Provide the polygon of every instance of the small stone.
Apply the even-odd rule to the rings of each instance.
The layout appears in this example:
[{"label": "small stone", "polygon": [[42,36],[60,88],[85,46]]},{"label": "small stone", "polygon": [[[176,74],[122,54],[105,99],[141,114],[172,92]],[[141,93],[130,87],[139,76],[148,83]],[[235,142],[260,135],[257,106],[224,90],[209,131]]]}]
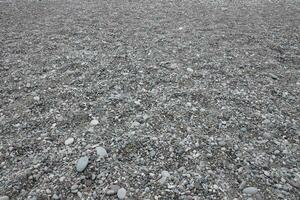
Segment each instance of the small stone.
[{"label": "small stone", "polygon": [[36,96],[32,98],[36,101],[39,101],[40,99],[40,97],[38,96]]},{"label": "small stone", "polygon": [[118,199],[125,199],[126,194],[126,190],[123,188],[122,188],[118,190],[117,195]]},{"label": "small stone", "polygon": [[249,194],[253,195],[251,194],[256,194],[259,190],[255,187],[248,187],[243,189],[243,193]]},{"label": "small stone", "polygon": [[116,185],[111,185],[106,191],[106,195],[110,196],[113,195],[117,194],[117,193],[120,188],[120,186]]},{"label": "small stone", "polygon": [[191,68],[187,68],[187,71],[192,73],[193,72],[195,71]]},{"label": "small stone", "polygon": [[272,137],[271,133],[265,132],[264,134],[263,132],[263,137],[268,139],[272,138]]},{"label": "small stone", "polygon": [[276,155],[277,155],[281,152],[279,150],[275,150],[274,153]]},{"label": "small stone", "polygon": [[151,152],[150,150],[150,156],[153,157],[154,157],[156,153],[153,149]]},{"label": "small stone", "polygon": [[53,198],[51,199],[58,200],[61,198],[56,194],[55,194],[51,197]]},{"label": "small stone", "polygon": [[105,148],[101,147],[96,147],[96,151],[98,156],[102,158],[105,157],[109,156],[108,155],[108,154]]},{"label": "small stone", "polygon": [[76,168],[77,172],[81,172],[84,171],[88,164],[89,160],[90,159],[86,156],[82,157],[77,161],[77,163]]},{"label": "small stone", "polygon": [[76,184],[71,186],[71,190],[74,191],[78,189],[78,185]]},{"label": "small stone", "polygon": [[241,129],[242,132],[246,132],[247,130],[247,128],[243,127]]},{"label": "small stone", "polygon": [[73,143],[74,142],[74,138],[71,137],[66,140],[65,141],[65,145],[69,145]]},{"label": "small stone", "polygon": [[270,73],[269,72],[270,77],[275,80],[279,79],[279,77],[274,74]]},{"label": "small stone", "polygon": [[222,140],[217,143],[221,146],[225,146],[226,144],[227,143],[223,140]]},{"label": "small stone", "polygon": [[90,125],[95,126],[99,124],[99,121],[97,119],[93,119],[90,123]]},{"label": "small stone", "polygon": [[159,183],[162,184],[163,184],[167,181],[167,177],[163,176],[159,179]]},{"label": "small stone", "polygon": [[170,177],[170,173],[167,171],[162,171],[161,175],[163,176],[161,177]]},{"label": "small stone", "polygon": [[140,123],[136,121],[134,121],[131,126],[133,127],[137,127],[140,126]]},{"label": "small stone", "polygon": [[7,196],[0,196],[0,200],[9,200],[9,197]]}]

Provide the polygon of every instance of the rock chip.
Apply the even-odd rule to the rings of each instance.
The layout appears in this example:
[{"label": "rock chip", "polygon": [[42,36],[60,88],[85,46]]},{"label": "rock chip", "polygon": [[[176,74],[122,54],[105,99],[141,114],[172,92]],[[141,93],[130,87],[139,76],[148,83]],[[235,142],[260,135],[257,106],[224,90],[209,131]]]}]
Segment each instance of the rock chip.
[{"label": "rock chip", "polygon": [[81,172],[85,170],[88,164],[89,160],[90,159],[86,156],[83,156],[85,157],[81,157],[77,162],[76,167],[77,172]]},{"label": "rock chip", "polygon": [[119,199],[125,199],[126,195],[126,190],[124,188],[120,188],[117,193],[118,200]]},{"label": "rock chip", "polygon": [[9,197],[7,196],[0,196],[0,200],[9,200]]},{"label": "rock chip", "polygon": [[249,194],[253,195],[251,194],[256,194],[259,190],[255,187],[247,187],[243,189],[243,193]]}]

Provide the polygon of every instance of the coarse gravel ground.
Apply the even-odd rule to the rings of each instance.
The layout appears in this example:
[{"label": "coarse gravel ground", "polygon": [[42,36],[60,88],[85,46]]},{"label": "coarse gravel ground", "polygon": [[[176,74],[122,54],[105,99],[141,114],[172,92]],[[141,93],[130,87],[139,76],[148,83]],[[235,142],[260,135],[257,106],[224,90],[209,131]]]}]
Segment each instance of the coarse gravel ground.
[{"label": "coarse gravel ground", "polygon": [[280,199],[297,200],[300,196],[300,53],[299,49],[300,0],[102,0],[0,0],[0,199],[38,199],[168,199],[192,200],[213,199],[258,199]]}]

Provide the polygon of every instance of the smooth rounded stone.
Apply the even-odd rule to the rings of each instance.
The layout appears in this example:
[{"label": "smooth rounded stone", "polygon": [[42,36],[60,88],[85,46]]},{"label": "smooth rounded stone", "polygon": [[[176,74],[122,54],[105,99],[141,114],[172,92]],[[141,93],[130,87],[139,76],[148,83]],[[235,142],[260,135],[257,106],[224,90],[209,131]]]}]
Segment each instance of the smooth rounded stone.
[{"label": "smooth rounded stone", "polygon": [[105,148],[101,147],[96,147],[96,149],[97,155],[101,157],[101,158],[109,156],[108,155],[108,154]]},{"label": "smooth rounded stone", "polygon": [[0,196],[0,200],[9,200],[9,197],[7,196]]},{"label": "smooth rounded stone", "polygon": [[119,199],[125,199],[126,195],[126,189],[122,188],[120,188],[117,193],[118,200]]},{"label": "smooth rounded stone", "polygon": [[74,142],[74,138],[71,137],[66,140],[65,141],[65,145],[69,145],[73,143]]},{"label": "smooth rounded stone", "polygon": [[97,119],[93,119],[90,123],[90,125],[95,126],[99,124],[99,121]]},{"label": "smooth rounded stone", "polygon": [[113,195],[117,194],[117,193],[120,188],[120,186],[116,185],[111,185],[106,191],[106,195],[110,196]]},{"label": "smooth rounded stone", "polygon": [[83,156],[85,157],[81,157],[77,162],[76,167],[77,172],[81,172],[85,170],[88,164],[89,160],[90,159],[86,156]]},{"label": "smooth rounded stone", "polygon": [[248,187],[243,189],[243,193],[249,194],[253,195],[251,194],[255,194],[260,190],[255,187]]}]

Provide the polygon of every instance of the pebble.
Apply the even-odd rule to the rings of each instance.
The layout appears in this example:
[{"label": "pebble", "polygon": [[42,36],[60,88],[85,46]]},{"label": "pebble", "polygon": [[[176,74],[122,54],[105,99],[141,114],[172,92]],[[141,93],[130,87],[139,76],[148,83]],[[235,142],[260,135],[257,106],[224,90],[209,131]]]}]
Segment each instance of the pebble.
[{"label": "pebble", "polygon": [[271,133],[265,132],[264,134],[263,132],[263,137],[268,139],[272,138],[272,137]]},{"label": "pebble", "polygon": [[0,196],[0,200],[9,200],[9,197],[7,196]]},{"label": "pebble", "polygon": [[249,194],[253,195],[251,194],[256,194],[259,190],[255,187],[248,187],[243,189],[243,193]]},{"label": "pebble", "polygon": [[76,184],[71,186],[71,190],[73,191],[78,189],[78,185]]},{"label": "pebble", "polygon": [[281,152],[279,150],[275,150],[274,153],[276,155],[277,155]]},{"label": "pebble", "polygon": [[195,71],[191,68],[187,68],[187,71],[189,72],[193,72]]},{"label": "pebble", "polygon": [[120,186],[116,185],[111,185],[108,189],[107,191],[106,189],[106,195],[110,195],[109,196],[117,194],[117,193],[120,188]]},{"label": "pebble", "polygon": [[162,177],[170,177],[170,173],[167,171],[162,171],[161,173]]},{"label": "pebble", "polygon": [[88,164],[89,160],[90,159],[86,156],[82,157],[77,161],[77,163],[76,168],[77,172],[81,172],[84,171]]},{"label": "pebble", "polygon": [[99,121],[97,119],[93,119],[90,123],[90,125],[94,126],[99,124]]},{"label": "pebble", "polygon": [[52,199],[57,200],[61,198],[56,194],[55,193],[52,197]]},{"label": "pebble", "polygon": [[69,145],[73,143],[74,142],[74,138],[71,137],[66,140],[65,141],[65,145]]},{"label": "pebble", "polygon": [[221,146],[225,146],[226,144],[227,143],[223,140],[222,140],[217,143]]},{"label": "pebble", "polygon": [[117,195],[118,199],[125,199],[126,194],[126,190],[123,188],[122,188],[118,190]]},{"label": "pebble", "polygon": [[108,155],[108,154],[105,148],[101,147],[96,147],[96,149],[97,155],[101,157],[101,158],[109,156]]},{"label": "pebble", "polygon": [[32,98],[36,101],[39,101],[40,99],[40,97],[38,96],[36,96]]},{"label": "pebble", "polygon": [[243,127],[241,129],[242,132],[246,132],[247,130],[247,128]]}]

